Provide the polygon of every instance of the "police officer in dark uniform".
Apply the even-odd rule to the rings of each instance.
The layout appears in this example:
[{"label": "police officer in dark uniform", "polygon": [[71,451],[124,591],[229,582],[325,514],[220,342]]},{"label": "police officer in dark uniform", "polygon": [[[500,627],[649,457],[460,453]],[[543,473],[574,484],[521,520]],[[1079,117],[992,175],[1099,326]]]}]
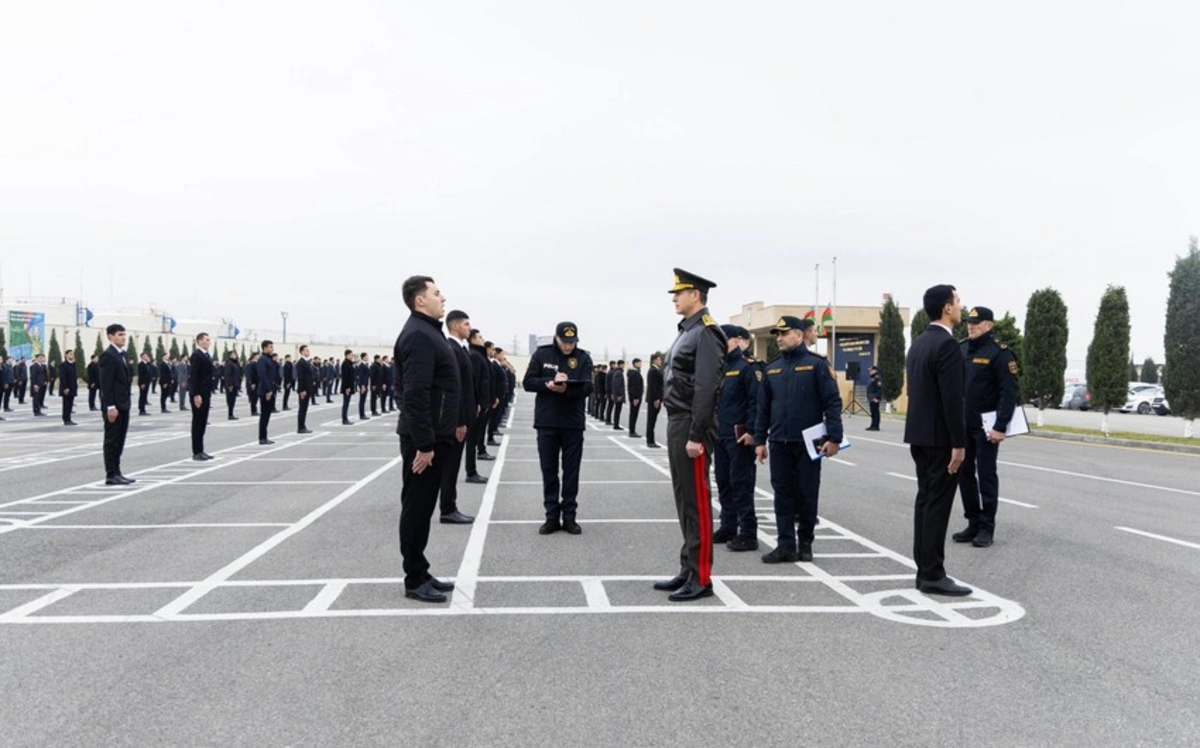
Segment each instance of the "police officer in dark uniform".
[{"label": "police officer in dark uniform", "polygon": [[[965,360],[966,417],[967,436],[965,461],[959,471],[959,486],[968,527],[952,536],[955,542],[970,542],[977,548],[992,546],[998,505],[999,481],[997,471],[998,449],[1003,441],[1017,404],[1019,365],[1012,350],[994,339],[994,312],[986,307],[974,307],[967,315],[969,339],[962,344]],[[992,430],[984,431],[981,413],[994,412],[998,413]]]},{"label": "police officer in dark uniform", "polygon": [[883,395],[883,389],[881,380],[879,376],[877,367],[871,366],[869,370],[870,380],[867,389],[867,397],[870,409],[871,423],[866,431],[880,431],[880,408]]},{"label": "police officer in dark uniform", "polygon": [[712,530],[709,461],[714,451],[717,408],[726,360],[727,339],[707,310],[707,294],[717,284],[676,267],[673,286],[669,290],[673,297],[676,312],[684,318],[678,325],[679,333],[667,356],[664,403],[668,414],[667,439],[668,457],[677,512],[684,540],[680,553],[680,571],[674,578],[653,584],[656,590],[671,591],[670,601],[689,601],[711,596]]},{"label": "police officer in dark uniform", "polygon": [[721,512],[719,526],[713,537],[713,543],[725,543],[730,551],[750,551],[758,548],[754,495],[756,478],[753,432],[756,415],[756,391],[763,372],[745,355],[742,345],[743,327],[722,324],[721,328],[728,339],[727,363],[718,406],[718,429],[714,463]]},{"label": "police officer in dark uniform", "polygon": [[817,523],[821,462],[810,458],[802,431],[824,422],[827,434],[818,451],[826,457],[835,457],[844,434],[841,418],[842,399],[828,361],[807,347],[815,342],[814,320],[783,316],[770,331],[776,338],[781,355],[766,364],[757,399],[755,442],[760,464],[770,458],[771,483],[775,494],[774,507],[778,528],[778,544],[775,550],[763,556],[763,563],[812,562],[812,544]]},{"label": "police officer in dark uniform", "polygon": [[[588,352],[578,348],[578,328],[574,323],[564,321],[557,324],[554,344],[542,346],[534,351],[523,381],[524,390],[535,394],[535,427],[542,474],[546,520],[539,530],[540,535],[548,535],[562,529],[573,535],[581,534],[581,529],[576,521],[579,475],[586,425],[585,402],[593,387],[592,361]],[[560,455],[562,466],[561,483],[559,475]]]}]

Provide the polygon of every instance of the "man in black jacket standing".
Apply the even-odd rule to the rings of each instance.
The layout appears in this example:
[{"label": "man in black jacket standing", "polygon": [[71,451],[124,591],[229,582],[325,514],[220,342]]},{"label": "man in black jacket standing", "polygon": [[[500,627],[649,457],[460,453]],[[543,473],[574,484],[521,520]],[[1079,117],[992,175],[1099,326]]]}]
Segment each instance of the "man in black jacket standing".
[{"label": "man in black jacket standing", "polygon": [[625,430],[621,425],[621,414],[626,397],[625,366],[624,360],[618,360],[615,369],[609,374],[609,381],[610,397],[613,403],[612,424],[614,430]]},{"label": "man in black jacket standing", "polygon": [[870,378],[866,393],[869,405],[871,422],[866,431],[880,431],[880,410],[883,394],[883,389],[881,380],[879,376],[877,367],[871,366],[869,370],[869,374]]},{"label": "man in black jacket standing", "polygon": [[367,360],[369,355],[364,352],[360,354],[360,359],[356,371],[358,391],[359,393],[359,421],[369,420],[365,410],[368,393],[370,386],[370,368]]},{"label": "man in black jacket standing", "polygon": [[305,434],[313,433],[306,426],[308,408],[317,392],[314,366],[309,356],[309,346],[303,344],[299,350],[300,357],[293,368],[296,376],[296,388],[299,401],[299,410],[297,424],[298,434]]},{"label": "man in black jacket standing", "polygon": [[[535,394],[535,424],[544,495],[545,522],[539,529],[540,534],[547,535],[562,529],[573,535],[580,535],[581,529],[576,521],[579,475],[586,425],[585,404],[592,387],[592,362],[588,352],[578,348],[578,328],[572,321],[557,324],[554,344],[539,347],[532,355],[523,383],[524,390]],[[559,475],[560,457],[562,468],[561,482]]]},{"label": "man in black jacket standing", "polygon": [[247,394],[251,410],[251,417],[259,417],[259,405],[260,395],[258,387],[258,381],[259,375],[258,362],[260,358],[260,354],[256,351],[250,355],[249,359],[246,364],[245,373],[245,379]]},{"label": "man in black jacket standing", "polygon": [[646,395],[647,407],[647,420],[646,431],[647,447],[652,448],[662,448],[655,440],[655,427],[661,408],[665,389],[664,382],[664,375],[662,370],[663,360],[660,355],[653,355],[651,361],[651,365],[647,375],[647,391]]},{"label": "man in black jacket standing", "polygon": [[71,418],[75,398],[78,386],[78,373],[74,359],[74,351],[69,349],[65,352],[65,360],[60,363],[58,372],[59,392],[62,402],[62,420],[64,425],[71,426],[78,425]]},{"label": "man in black jacket standing", "polygon": [[[127,333],[121,324],[111,324],[106,329],[109,345],[100,358],[100,392],[101,406],[104,410],[104,458],[106,473],[106,485],[127,485],[136,482],[122,475],[120,463],[125,443],[131,409],[130,394],[130,369],[123,350],[126,344]],[[150,386],[147,379],[145,386]]]},{"label": "man in black jacket standing", "polygon": [[636,431],[638,417],[645,392],[644,381],[641,371],[642,360],[636,357],[632,362],[632,367],[627,376],[628,395],[630,403],[629,428],[629,438],[640,438]]},{"label": "man in black jacket standing", "polygon": [[271,413],[274,409],[276,394],[280,387],[280,368],[273,356],[273,341],[265,340],[262,344],[262,353],[257,362],[257,383],[260,400],[259,441],[260,445],[269,445],[274,443],[268,436],[268,430]]},{"label": "man in black jacket standing", "polygon": [[[458,419],[449,463],[443,467],[442,482],[440,492],[440,524],[471,524],[475,519],[459,511],[457,505],[457,480],[467,442],[467,437],[477,412],[472,371],[472,358],[468,348],[471,329],[469,316],[461,310],[453,310],[446,316],[446,324],[450,334],[449,346],[454,354],[459,373]],[[486,483],[486,479],[479,480],[477,475],[475,480],[468,480],[473,483]]]},{"label": "man in black jacket standing", "polygon": [[93,354],[86,369],[86,374],[89,396],[88,394],[89,411],[97,411],[97,406],[96,402],[99,389],[99,356]]},{"label": "man in black jacket standing", "polygon": [[45,397],[49,378],[44,354],[38,354],[29,370],[29,381],[32,395],[34,416],[45,416],[44,410],[45,406]]},{"label": "man in black jacket standing", "polygon": [[191,437],[193,461],[206,461],[214,459],[204,450],[204,438],[208,422],[213,388],[213,364],[209,351],[211,344],[211,336],[202,331],[195,339],[195,348],[190,356],[189,369],[189,381],[192,394],[192,409]]},{"label": "man in black jacket standing", "polygon": [[399,538],[405,576],[405,597],[427,602],[446,602],[446,593],[455,587],[431,576],[425,553],[433,511],[436,507],[444,470],[449,468],[459,424],[459,365],[442,330],[440,321],[444,314],[445,300],[433,279],[427,276],[412,276],[403,283],[402,297],[411,314],[395,344],[394,355],[398,370],[397,389],[402,398],[397,430],[402,458],[402,486]]},{"label": "man in black jacket standing", "polygon": [[284,360],[282,376],[282,411],[290,410],[289,404],[290,394],[296,387],[296,369],[290,355],[286,355]]},{"label": "man in black jacket standing", "polygon": [[234,413],[237,397],[241,390],[242,378],[242,367],[235,351],[229,351],[222,373],[222,380],[228,407],[228,420],[238,420]]},{"label": "man in black jacket standing", "polygon": [[925,310],[932,322],[910,347],[906,365],[909,398],[904,439],[909,444],[918,482],[914,522],[914,559],[917,565],[916,588],[925,593],[959,596],[971,595],[972,589],[957,584],[947,576],[943,566],[945,538],[958,484],[957,474],[965,459],[966,436],[964,390],[964,366],[961,351],[951,332],[962,316],[961,300],[953,285],[937,285],[926,291],[923,302]]},{"label": "man in black jacket standing", "polygon": [[340,370],[340,385],[343,397],[342,416],[342,425],[350,425],[349,412],[351,401],[356,385],[356,373],[352,350],[347,349],[344,353],[344,358]]},{"label": "man in black jacket standing", "polygon": [[491,366],[483,336],[479,330],[473,330],[470,339],[470,351],[472,358],[472,367],[478,412],[475,422],[469,434],[468,449],[475,452],[467,457],[467,469],[468,481],[475,473],[477,460],[491,461],[495,458],[487,452],[485,443],[487,427],[490,417],[493,400]]},{"label": "man in black jacket standing", "polygon": [[168,413],[167,403],[173,393],[172,385],[174,377],[174,372],[171,364],[168,360],[167,355],[163,354],[160,358],[158,365],[158,381],[161,413],[165,414]]},{"label": "man in black jacket standing", "polygon": [[138,416],[150,415],[148,408],[148,400],[151,388],[156,380],[156,370],[148,354],[143,352],[140,356],[140,360],[137,369],[139,393],[138,410]]}]

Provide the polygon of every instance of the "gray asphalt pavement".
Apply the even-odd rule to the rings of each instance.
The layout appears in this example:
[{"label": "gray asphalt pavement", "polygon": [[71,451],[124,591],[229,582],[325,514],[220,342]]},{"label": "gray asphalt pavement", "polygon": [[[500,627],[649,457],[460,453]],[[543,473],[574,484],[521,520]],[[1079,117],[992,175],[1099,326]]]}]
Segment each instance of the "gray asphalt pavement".
[{"label": "gray asphalt pavement", "polygon": [[[271,448],[257,445],[254,420],[211,417],[208,464],[190,462],[186,413],[135,418],[124,465],[140,482],[122,491],[103,488],[99,419],[85,412],[74,429],[23,416],[0,425],[0,743],[7,745],[181,744],[324,745],[1179,745],[1200,743],[1200,457],[1021,437],[1003,445],[997,543],[989,549],[950,544],[946,568],[979,593],[958,602],[926,597],[912,590],[912,466],[897,422],[867,435],[861,416],[846,421],[853,448],[823,468],[821,522],[812,565],[765,566],[756,554],[714,549],[717,597],[692,605],[669,604],[650,584],[675,573],[680,540],[662,451],[593,423],[587,435],[580,501],[581,536],[537,535],[542,506],[530,398],[522,396],[485,486],[461,486],[460,505],[481,520],[471,527],[434,524],[429,549],[434,573],[459,585],[450,604],[431,606],[403,599],[396,535],[399,483],[393,416],[341,427],[339,406],[320,404],[309,416],[311,435],[295,435],[295,412],[274,415]],[[766,467],[758,471],[761,552],[769,551],[774,526]]]}]

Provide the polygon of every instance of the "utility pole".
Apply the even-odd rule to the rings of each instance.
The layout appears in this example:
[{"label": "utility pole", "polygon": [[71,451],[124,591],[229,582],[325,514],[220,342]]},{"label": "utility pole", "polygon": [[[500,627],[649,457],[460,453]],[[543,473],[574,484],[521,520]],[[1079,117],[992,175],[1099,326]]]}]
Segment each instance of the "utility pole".
[{"label": "utility pole", "polygon": [[288,311],[281,311],[282,323],[282,341],[285,345],[287,341],[287,329]]}]

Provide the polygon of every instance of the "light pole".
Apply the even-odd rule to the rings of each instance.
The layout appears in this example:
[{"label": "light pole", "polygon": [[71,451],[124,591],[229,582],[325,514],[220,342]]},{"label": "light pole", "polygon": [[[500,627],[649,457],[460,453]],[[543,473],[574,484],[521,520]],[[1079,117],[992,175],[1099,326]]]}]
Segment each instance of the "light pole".
[{"label": "light pole", "polygon": [[287,327],[288,311],[281,311],[282,323],[282,341],[285,345],[287,341]]}]

